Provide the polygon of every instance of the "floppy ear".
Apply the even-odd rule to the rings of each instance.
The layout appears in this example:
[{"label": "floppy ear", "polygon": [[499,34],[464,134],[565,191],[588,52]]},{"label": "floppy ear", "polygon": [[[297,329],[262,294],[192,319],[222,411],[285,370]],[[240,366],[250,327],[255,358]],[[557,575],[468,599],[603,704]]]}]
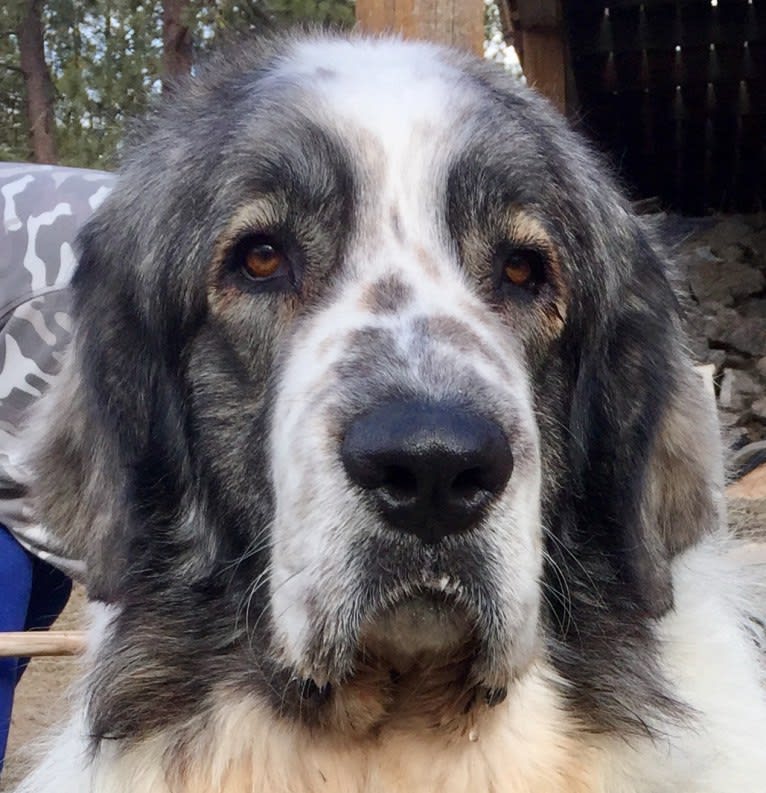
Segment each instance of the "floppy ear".
[{"label": "floppy ear", "polygon": [[644,525],[653,532],[660,547],[671,558],[692,545],[702,536],[724,525],[726,520],[726,510],[724,490],[724,470],[719,426],[713,398],[707,392],[701,376],[692,367],[686,355],[682,354],[678,367],[674,388],[659,424],[648,470],[642,502]]},{"label": "floppy ear", "polygon": [[177,518],[182,502],[181,483],[190,479],[179,472],[188,463],[183,422],[177,407],[182,401],[168,396],[173,387],[166,363],[167,350],[157,351],[159,336],[143,325],[137,296],[132,294],[127,259],[115,255],[119,246],[110,233],[109,216],[102,211],[87,224],[78,241],[81,250],[80,265],[73,282],[75,326],[74,340],[61,374],[41,404],[42,414],[37,419],[46,432],[33,457],[34,481],[31,493],[38,517],[64,545],[68,554],[87,562],[86,582],[91,596],[110,601],[116,598],[129,563],[141,566],[140,549],[135,546],[133,527],[137,521],[150,521],[155,535]]},{"label": "floppy ear", "polygon": [[112,579],[106,560],[116,561],[115,556],[108,554],[94,556],[93,552],[112,531],[119,516],[120,505],[114,490],[114,474],[115,460],[109,449],[105,438],[100,438],[85,404],[83,384],[75,351],[70,349],[60,374],[44,397],[31,420],[42,434],[39,445],[32,450],[31,463],[33,478],[29,489],[36,518],[52,533],[65,556],[85,562],[87,588],[97,597],[110,600],[107,583]]},{"label": "floppy ear", "polygon": [[683,347],[676,302],[663,262],[640,230],[630,254],[628,281],[612,302],[613,310],[592,329],[580,353],[571,418],[572,435],[571,462],[577,485],[575,531],[581,544],[596,543],[611,562],[611,572],[632,595],[638,608],[650,616],[659,616],[672,606],[671,557],[721,522],[722,470],[717,423],[712,402],[705,394],[701,377],[695,372]]}]

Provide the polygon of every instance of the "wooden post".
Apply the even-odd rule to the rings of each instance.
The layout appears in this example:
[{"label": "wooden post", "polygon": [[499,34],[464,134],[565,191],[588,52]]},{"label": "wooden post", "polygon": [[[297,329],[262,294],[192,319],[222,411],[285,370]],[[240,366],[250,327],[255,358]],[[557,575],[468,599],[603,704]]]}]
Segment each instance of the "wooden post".
[{"label": "wooden post", "polygon": [[568,96],[567,83],[567,50],[562,5],[561,0],[510,0],[513,21],[518,27],[514,37],[524,74],[529,84],[545,95],[561,112],[565,113],[572,98]]},{"label": "wooden post", "polygon": [[356,0],[356,14],[358,23],[363,30],[371,33],[392,32],[399,33],[408,38],[426,39],[473,51],[480,56],[483,52],[484,34],[484,0]]}]

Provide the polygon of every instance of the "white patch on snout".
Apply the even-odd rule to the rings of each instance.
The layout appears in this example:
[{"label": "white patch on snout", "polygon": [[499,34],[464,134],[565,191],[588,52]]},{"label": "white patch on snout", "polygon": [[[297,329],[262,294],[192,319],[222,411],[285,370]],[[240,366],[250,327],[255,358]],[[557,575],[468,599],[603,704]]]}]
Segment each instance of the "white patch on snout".
[{"label": "white patch on snout", "polygon": [[[470,400],[472,394],[458,393],[448,376],[434,383],[425,346],[497,390],[499,402],[514,416],[513,432],[525,450],[506,489],[487,514],[483,531],[492,550],[487,561],[498,583],[497,607],[513,633],[514,652],[526,663],[534,645],[539,595],[540,547],[538,439],[527,378],[518,344],[471,290],[440,225],[450,159],[461,148],[459,116],[472,110],[473,99],[468,86],[429,46],[406,48],[375,41],[349,48],[345,43],[300,46],[281,76],[307,84],[317,122],[331,128],[360,160],[358,173],[368,175],[353,225],[356,230],[340,269],[345,274],[334,301],[305,321],[292,339],[276,395],[271,434],[272,473],[276,500],[272,539],[271,612],[278,655],[302,674],[316,676],[305,658],[319,631],[324,644],[339,640],[350,627],[360,627],[366,616],[356,613],[354,598],[361,572],[352,551],[353,545],[384,529],[381,519],[362,503],[342,468],[338,439],[328,424],[336,366],[349,352],[348,344],[355,330],[385,329],[405,365],[402,386],[429,399]],[[462,321],[492,354],[468,356],[435,337],[423,338],[421,320],[436,317]],[[393,276],[405,285],[407,297],[399,310],[375,312],[364,298],[380,279]],[[462,585],[446,571],[435,571],[436,590]],[[396,623],[414,642],[417,633],[404,610]],[[400,220],[401,234],[390,233],[392,213]],[[320,67],[332,76],[318,82],[313,75]],[[380,92],[370,89],[370,74],[380,81]],[[460,620],[447,615],[446,620],[457,627]]]},{"label": "white patch on snout", "polygon": [[[399,354],[409,364],[402,383],[433,399],[470,398],[470,394],[450,392],[450,378],[435,385],[421,368],[424,339],[412,329],[416,319],[435,315],[465,320],[455,308],[471,298],[459,276],[445,277],[440,297],[411,280],[412,300],[400,313],[374,317],[360,308],[359,294],[371,285],[367,280],[349,285],[338,300],[303,326],[290,351],[277,394],[271,438],[276,507],[273,540],[271,591],[273,619],[283,659],[308,674],[313,670],[303,669],[304,657],[319,622],[332,619],[334,607],[352,597],[358,572],[348,550],[354,540],[377,530],[381,521],[360,501],[343,470],[339,452],[340,439],[333,438],[324,416],[329,406],[316,398],[319,391],[333,385],[333,367],[348,351],[344,343],[355,329],[378,328],[389,331]],[[515,469],[505,493],[491,508],[485,522],[496,549],[497,581],[508,589],[499,595],[511,612],[507,619],[524,634],[513,638],[520,649],[533,646],[537,613],[540,543],[538,442],[526,377],[512,341],[499,336],[500,329],[488,323],[470,329],[496,351],[504,367],[511,366],[516,375],[509,379],[504,368],[478,355],[455,366],[470,365],[474,376],[496,386],[516,418],[515,432],[524,439],[524,455],[517,455]],[[464,586],[443,570],[434,579],[419,582],[423,588],[450,593]],[[439,338],[428,341],[438,348]]]}]

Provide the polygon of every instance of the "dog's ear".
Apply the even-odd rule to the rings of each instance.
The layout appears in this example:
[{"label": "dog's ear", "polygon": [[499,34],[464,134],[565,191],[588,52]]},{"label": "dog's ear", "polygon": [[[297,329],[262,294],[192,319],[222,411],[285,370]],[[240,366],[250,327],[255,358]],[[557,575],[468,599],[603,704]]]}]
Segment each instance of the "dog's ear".
[{"label": "dog's ear", "polygon": [[671,558],[721,521],[722,475],[720,447],[714,407],[684,349],[675,298],[663,260],[637,223],[636,236],[623,252],[626,278],[601,317],[595,312],[580,327],[581,338],[587,339],[575,357],[578,365],[571,414],[572,439],[570,460],[576,485],[574,530],[579,546],[595,548],[610,561],[610,574],[620,581],[620,592],[631,591],[636,607],[652,616],[660,616],[672,605]]},{"label": "dog's ear", "polygon": [[117,597],[128,564],[141,564],[131,528],[138,521],[150,520],[159,531],[164,515],[169,521],[177,519],[182,500],[181,483],[190,479],[180,471],[188,462],[184,444],[183,416],[177,415],[182,399],[172,397],[173,384],[168,375],[167,356],[174,352],[158,349],[160,335],[146,326],[138,295],[131,292],[130,264],[122,254],[112,219],[120,214],[102,210],[85,227],[79,238],[80,264],[73,283],[75,327],[74,339],[61,374],[41,404],[42,413],[36,420],[45,428],[42,442],[33,454],[34,483],[31,492],[38,518],[61,541],[64,553],[87,562],[86,580],[91,596],[110,601]]},{"label": "dog's ear", "polygon": [[53,534],[59,554],[86,564],[84,576],[90,590],[97,598],[110,599],[107,583],[112,578],[104,563],[110,555],[94,557],[92,550],[108,535],[112,533],[119,518],[120,505],[113,495],[112,487],[115,480],[115,457],[110,452],[105,438],[100,438],[86,405],[83,383],[74,349],[70,348],[60,374],[30,419],[41,434],[40,442],[31,451],[32,480],[30,486],[30,495],[36,519]]}]

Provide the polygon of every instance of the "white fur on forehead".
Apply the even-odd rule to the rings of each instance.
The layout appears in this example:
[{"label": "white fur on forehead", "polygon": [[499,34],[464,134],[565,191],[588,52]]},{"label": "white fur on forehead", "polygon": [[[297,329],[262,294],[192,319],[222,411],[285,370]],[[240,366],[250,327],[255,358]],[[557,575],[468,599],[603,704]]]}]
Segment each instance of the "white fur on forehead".
[{"label": "white fur on forehead", "polygon": [[[382,98],[374,90],[389,86],[394,88],[398,97],[406,98],[421,92],[426,83],[432,88],[438,80],[444,87],[454,89],[463,72],[452,62],[454,53],[430,42],[418,41],[405,42],[396,38],[357,38],[352,40],[316,38],[300,41],[280,63],[277,70],[279,74],[305,77],[313,81],[318,77],[328,82],[336,82],[348,92],[361,91],[373,100]],[[436,108],[442,105],[443,96],[435,95],[431,104]]]},{"label": "white fur on forehead", "polygon": [[411,147],[413,128],[420,124],[429,124],[441,130],[454,132],[453,123],[461,108],[470,102],[472,93],[462,71],[449,61],[450,52],[427,42],[405,42],[395,39],[360,39],[354,41],[319,39],[300,42],[278,65],[273,76],[277,79],[288,79],[306,87],[319,103],[314,112],[331,115],[342,135],[346,125],[374,134],[390,155],[397,151],[403,154]]}]

